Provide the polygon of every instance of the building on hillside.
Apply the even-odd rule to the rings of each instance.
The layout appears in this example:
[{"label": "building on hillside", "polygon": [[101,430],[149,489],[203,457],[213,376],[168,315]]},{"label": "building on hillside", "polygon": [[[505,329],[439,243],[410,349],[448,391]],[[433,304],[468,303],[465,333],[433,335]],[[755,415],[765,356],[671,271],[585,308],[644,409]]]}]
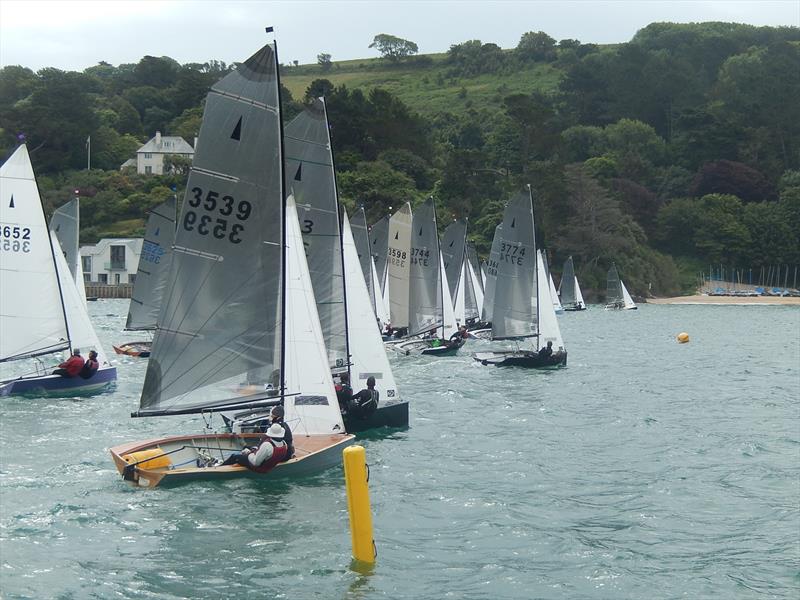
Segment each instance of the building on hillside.
[{"label": "building on hillside", "polygon": [[136,159],[130,159],[121,165],[120,169],[135,166],[138,174],[164,174],[164,156],[180,156],[192,160],[195,149],[180,136],[163,136],[157,131],[155,136],[137,150]]},{"label": "building on hillside", "polygon": [[85,283],[117,284],[134,283],[143,242],[143,238],[103,238],[95,245],[81,246],[80,251],[83,274]]}]

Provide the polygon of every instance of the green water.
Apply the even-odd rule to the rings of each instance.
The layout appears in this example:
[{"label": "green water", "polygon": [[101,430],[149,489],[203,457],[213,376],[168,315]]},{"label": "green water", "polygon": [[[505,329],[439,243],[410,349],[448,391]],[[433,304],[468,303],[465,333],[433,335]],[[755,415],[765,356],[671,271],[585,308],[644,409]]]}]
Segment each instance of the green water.
[{"label": "green water", "polygon": [[[121,442],[201,430],[202,420],[177,417],[132,420],[147,361],[117,358],[120,379],[115,393],[83,399],[3,399],[0,403],[0,597],[5,598],[403,598],[507,599],[542,598],[800,598],[800,310],[793,306],[644,306],[635,312],[608,312],[596,308],[559,317],[570,365],[560,371],[534,372],[484,367],[469,359],[469,344],[455,358],[391,358],[401,393],[411,401],[411,428],[362,436],[371,470],[370,485],[378,558],[371,575],[351,571],[347,507],[341,468],[278,485],[250,480],[149,490],[131,489],[118,475],[106,449]],[[106,348],[131,336],[122,332],[127,301],[100,301],[89,305]],[[679,346],[673,339],[680,330],[690,333],[691,343]]]}]

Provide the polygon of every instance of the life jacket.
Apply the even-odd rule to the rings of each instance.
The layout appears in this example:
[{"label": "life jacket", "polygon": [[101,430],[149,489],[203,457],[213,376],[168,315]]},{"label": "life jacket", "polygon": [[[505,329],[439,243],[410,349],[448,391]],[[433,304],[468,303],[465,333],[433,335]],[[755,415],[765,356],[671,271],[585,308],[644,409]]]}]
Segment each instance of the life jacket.
[{"label": "life jacket", "polygon": [[85,364],[81,356],[73,355],[64,363],[62,368],[67,372],[68,376],[73,377],[79,374]]},{"label": "life jacket", "polygon": [[79,374],[81,378],[88,379],[92,377],[97,371],[99,367],[98,361],[90,359],[87,359],[81,370]]},{"label": "life jacket", "polygon": [[273,445],[273,452],[271,457],[263,462],[261,465],[255,466],[251,464],[249,460],[247,462],[247,467],[254,472],[265,473],[269,471],[285,459],[288,449],[287,445],[283,442],[277,447],[271,439],[267,441]]}]

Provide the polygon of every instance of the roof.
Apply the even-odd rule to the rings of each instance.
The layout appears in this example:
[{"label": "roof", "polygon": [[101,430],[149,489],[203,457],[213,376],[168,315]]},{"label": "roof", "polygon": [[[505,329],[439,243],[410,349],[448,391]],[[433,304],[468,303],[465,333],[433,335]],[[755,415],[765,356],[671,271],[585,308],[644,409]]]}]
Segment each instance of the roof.
[{"label": "roof", "polygon": [[186,142],[181,136],[160,136],[160,143],[156,144],[156,137],[151,138],[149,141],[138,149],[136,153],[152,153],[175,154],[193,154],[194,150],[191,145]]}]

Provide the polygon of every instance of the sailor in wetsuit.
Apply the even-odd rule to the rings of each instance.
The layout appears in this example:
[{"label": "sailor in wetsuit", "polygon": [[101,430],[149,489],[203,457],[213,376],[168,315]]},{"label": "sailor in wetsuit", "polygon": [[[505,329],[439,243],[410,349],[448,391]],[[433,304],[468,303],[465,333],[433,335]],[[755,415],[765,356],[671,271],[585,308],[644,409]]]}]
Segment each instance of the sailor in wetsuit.
[{"label": "sailor in wetsuit", "polygon": [[552,341],[548,341],[547,346],[540,349],[538,355],[539,353],[539,357],[544,358],[548,358],[553,355],[552,345]]},{"label": "sailor in wetsuit", "polygon": [[352,396],[348,406],[348,413],[356,417],[364,418],[372,414],[377,408],[379,400],[379,393],[375,388],[375,378],[371,375],[367,380],[367,388],[362,390],[356,394]]}]

